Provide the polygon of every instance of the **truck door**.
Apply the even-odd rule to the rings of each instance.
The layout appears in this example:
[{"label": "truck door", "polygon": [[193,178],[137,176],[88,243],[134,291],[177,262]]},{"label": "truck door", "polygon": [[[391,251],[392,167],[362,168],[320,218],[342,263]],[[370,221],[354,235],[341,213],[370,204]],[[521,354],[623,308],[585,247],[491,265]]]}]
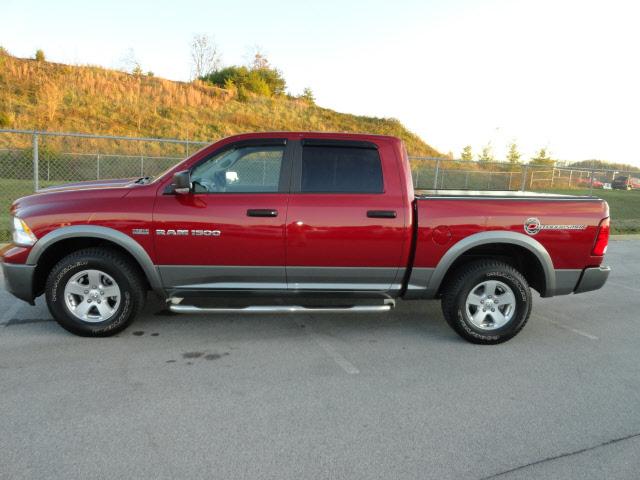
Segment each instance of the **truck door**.
[{"label": "truck door", "polygon": [[[403,249],[407,243],[405,195],[400,185],[401,174],[394,161],[381,162],[381,146],[370,142],[305,139],[296,147],[293,174],[292,192],[289,202],[286,232],[287,254],[287,282],[290,290],[381,291],[400,290],[403,271]],[[390,147],[386,154],[395,155]]]},{"label": "truck door", "polygon": [[285,139],[260,139],[234,143],[214,152],[191,169],[192,193],[187,195],[159,193],[154,211],[154,231],[157,262],[164,285],[171,290],[237,290],[286,289],[284,239],[291,163]]}]

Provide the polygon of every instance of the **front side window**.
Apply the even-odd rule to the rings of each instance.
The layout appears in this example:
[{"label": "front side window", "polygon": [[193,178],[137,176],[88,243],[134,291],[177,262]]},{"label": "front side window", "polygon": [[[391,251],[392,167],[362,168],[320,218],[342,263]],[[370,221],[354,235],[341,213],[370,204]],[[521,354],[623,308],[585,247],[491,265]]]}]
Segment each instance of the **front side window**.
[{"label": "front side window", "polygon": [[383,193],[383,180],[381,163],[378,151],[373,148],[361,148],[334,146],[303,146],[301,191],[308,193]]},{"label": "front side window", "polygon": [[284,154],[285,146],[246,146],[229,149],[217,154],[195,167],[191,173],[191,179],[195,193],[260,193],[277,192]]}]

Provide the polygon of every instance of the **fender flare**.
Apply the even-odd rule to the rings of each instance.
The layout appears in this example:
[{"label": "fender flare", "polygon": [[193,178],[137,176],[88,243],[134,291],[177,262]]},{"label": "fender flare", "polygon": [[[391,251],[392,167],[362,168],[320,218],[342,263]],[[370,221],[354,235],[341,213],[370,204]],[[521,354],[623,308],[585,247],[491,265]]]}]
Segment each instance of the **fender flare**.
[{"label": "fender flare", "polygon": [[30,265],[37,265],[39,259],[46,250],[58,242],[66,239],[75,238],[97,238],[107,240],[116,244],[129,253],[138,263],[142,269],[152,289],[159,293],[164,292],[160,275],[152,260],[142,246],[132,238],[117,230],[107,227],[91,225],[74,225],[59,228],[52,231],[41,238],[35,243],[28,256],[26,263]]},{"label": "fender flare", "polygon": [[[516,245],[524,248],[535,255],[543,269],[545,280],[545,291],[540,294],[544,297],[553,296],[556,289],[556,278],[555,271],[551,257],[544,246],[539,242],[529,236],[519,233],[508,231],[489,231],[476,233],[457,242],[445,253],[434,269],[419,269],[419,274],[410,282],[413,291],[411,296],[415,297],[419,290],[423,290],[421,297],[432,298],[436,295],[446,274],[455,261],[462,255],[471,249],[483,245],[501,243]],[[421,283],[422,287],[415,288]],[[425,270],[432,270],[426,273]]]}]

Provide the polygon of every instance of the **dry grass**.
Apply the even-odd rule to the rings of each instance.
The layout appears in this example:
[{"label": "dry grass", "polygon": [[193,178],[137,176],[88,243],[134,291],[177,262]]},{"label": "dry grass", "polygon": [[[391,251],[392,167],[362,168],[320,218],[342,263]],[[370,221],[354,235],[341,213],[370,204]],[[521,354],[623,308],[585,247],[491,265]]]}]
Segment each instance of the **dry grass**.
[{"label": "dry grass", "polygon": [[396,120],[342,114],[295,99],[284,97],[275,98],[251,97],[241,102],[230,91],[199,82],[187,83],[171,81],[156,77],[138,76],[94,66],[71,66],[18,58],[0,54],[0,128],[34,129],[134,136],[177,138],[193,140],[210,140],[237,133],[254,131],[297,130],[358,132],[395,135],[403,139],[411,155],[437,156],[441,155]]}]

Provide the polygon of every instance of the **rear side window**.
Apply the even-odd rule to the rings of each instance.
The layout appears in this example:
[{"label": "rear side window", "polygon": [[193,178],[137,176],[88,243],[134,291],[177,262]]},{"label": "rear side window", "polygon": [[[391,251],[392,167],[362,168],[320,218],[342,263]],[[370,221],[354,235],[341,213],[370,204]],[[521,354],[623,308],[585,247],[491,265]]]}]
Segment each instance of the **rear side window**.
[{"label": "rear side window", "polygon": [[383,180],[381,163],[378,151],[372,148],[359,148],[336,146],[310,146],[303,146],[302,161],[302,172],[301,191],[307,193],[383,193]]}]

